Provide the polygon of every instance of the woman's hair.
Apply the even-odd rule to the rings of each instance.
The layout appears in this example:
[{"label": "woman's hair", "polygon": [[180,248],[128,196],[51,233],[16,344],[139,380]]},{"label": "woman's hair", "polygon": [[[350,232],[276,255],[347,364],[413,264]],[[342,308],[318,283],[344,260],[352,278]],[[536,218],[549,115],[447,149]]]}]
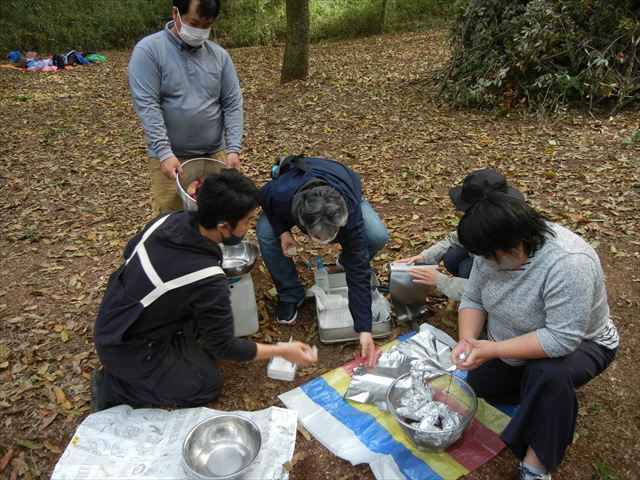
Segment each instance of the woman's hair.
[{"label": "woman's hair", "polygon": [[302,192],[295,212],[301,224],[306,230],[310,234],[317,238],[324,239],[334,235],[340,227],[345,225],[347,220],[348,214],[346,203],[341,194],[335,189],[329,186],[319,186],[308,189]]},{"label": "woman's hair", "polygon": [[221,222],[228,222],[232,229],[236,227],[237,223],[260,204],[260,194],[252,180],[233,169],[224,169],[220,173],[207,176],[199,190],[197,199],[198,209],[195,213],[198,223],[206,228],[212,228]]},{"label": "woman's hair", "polygon": [[546,222],[546,218],[539,213],[523,199],[519,199],[502,192],[495,191],[488,194],[468,210],[460,221],[457,229],[459,241],[470,253],[495,259],[497,250],[508,252],[512,250],[521,242],[525,252],[528,256],[538,250],[545,243],[545,234],[553,235],[553,231]]}]

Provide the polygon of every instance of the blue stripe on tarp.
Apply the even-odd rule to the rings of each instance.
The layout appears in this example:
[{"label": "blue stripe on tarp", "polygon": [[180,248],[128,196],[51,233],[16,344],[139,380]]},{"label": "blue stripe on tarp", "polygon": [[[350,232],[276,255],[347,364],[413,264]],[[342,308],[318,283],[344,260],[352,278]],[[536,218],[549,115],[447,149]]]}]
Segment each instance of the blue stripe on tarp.
[{"label": "blue stripe on tarp", "polygon": [[402,474],[408,479],[441,480],[441,476],[431,469],[428,464],[415,456],[411,451],[398,441],[383,427],[378,423],[372,415],[364,413],[350,405],[344,398],[321,377],[317,377],[300,387],[309,398],[328,412],[353,432],[363,444],[376,453],[391,455]]}]

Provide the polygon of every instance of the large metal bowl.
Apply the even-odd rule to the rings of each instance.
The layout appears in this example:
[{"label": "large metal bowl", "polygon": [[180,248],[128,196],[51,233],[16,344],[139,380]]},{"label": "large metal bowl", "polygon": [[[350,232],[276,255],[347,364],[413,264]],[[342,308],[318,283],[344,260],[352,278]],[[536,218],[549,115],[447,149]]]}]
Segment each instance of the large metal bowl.
[{"label": "large metal bowl", "polygon": [[182,175],[178,174],[176,177],[177,190],[183,204],[184,209],[193,211],[197,210],[197,202],[185,192],[190,183],[200,177],[204,178],[209,175],[218,173],[228,167],[225,163],[219,160],[204,157],[202,158],[196,158],[188,160],[181,164],[183,171]]},{"label": "large metal bowl", "polygon": [[223,259],[222,268],[227,276],[236,277],[244,274],[250,271],[253,267],[260,253],[259,246],[244,239],[240,244],[232,246],[228,246],[220,244],[223,255]]},{"label": "large metal bowl", "polygon": [[246,473],[257,457],[262,447],[262,437],[260,429],[252,420],[238,414],[224,413],[209,418],[197,424],[187,435],[184,442],[182,451],[183,469],[189,478],[197,480],[232,480]]},{"label": "large metal bowl", "polygon": [[425,380],[433,390],[435,394],[433,400],[444,403],[461,416],[462,420],[456,428],[433,431],[427,431],[418,429],[397,413],[396,408],[400,406],[400,400],[412,387],[410,373],[402,375],[394,380],[390,385],[387,391],[386,398],[387,408],[402,429],[404,434],[418,450],[431,453],[444,451],[461,438],[464,432],[476,413],[478,404],[476,395],[471,386],[463,380],[449,372],[441,371],[433,371]]}]

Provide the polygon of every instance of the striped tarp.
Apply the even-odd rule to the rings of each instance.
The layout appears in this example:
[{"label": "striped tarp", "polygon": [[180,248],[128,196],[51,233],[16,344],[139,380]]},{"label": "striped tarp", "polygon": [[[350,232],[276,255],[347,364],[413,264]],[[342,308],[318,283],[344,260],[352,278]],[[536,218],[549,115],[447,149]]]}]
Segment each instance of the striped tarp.
[{"label": "striped tarp", "polygon": [[[510,419],[509,415],[479,399],[478,411],[461,440],[442,453],[423,453],[414,448],[391,415],[378,409],[375,405],[348,401],[342,398],[350,383],[353,368],[363,362],[357,359],[284,394],[279,397],[288,408],[296,410],[300,421],[311,434],[336,455],[355,464],[368,463],[377,479],[455,479],[476,469],[499,453],[505,447],[498,436]],[[399,342],[410,338],[410,334],[382,347],[386,352]]]}]

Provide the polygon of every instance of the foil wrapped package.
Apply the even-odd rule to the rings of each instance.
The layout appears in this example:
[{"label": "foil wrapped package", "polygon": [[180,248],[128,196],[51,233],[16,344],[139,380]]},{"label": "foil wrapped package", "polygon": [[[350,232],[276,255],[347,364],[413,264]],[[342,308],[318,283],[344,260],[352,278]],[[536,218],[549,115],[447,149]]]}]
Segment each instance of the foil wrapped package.
[{"label": "foil wrapped package", "polygon": [[435,401],[427,403],[420,411],[423,416],[419,424],[418,429],[426,431],[434,431],[449,430],[458,426],[459,426],[462,420],[459,414],[450,409],[450,407],[441,402]]}]

